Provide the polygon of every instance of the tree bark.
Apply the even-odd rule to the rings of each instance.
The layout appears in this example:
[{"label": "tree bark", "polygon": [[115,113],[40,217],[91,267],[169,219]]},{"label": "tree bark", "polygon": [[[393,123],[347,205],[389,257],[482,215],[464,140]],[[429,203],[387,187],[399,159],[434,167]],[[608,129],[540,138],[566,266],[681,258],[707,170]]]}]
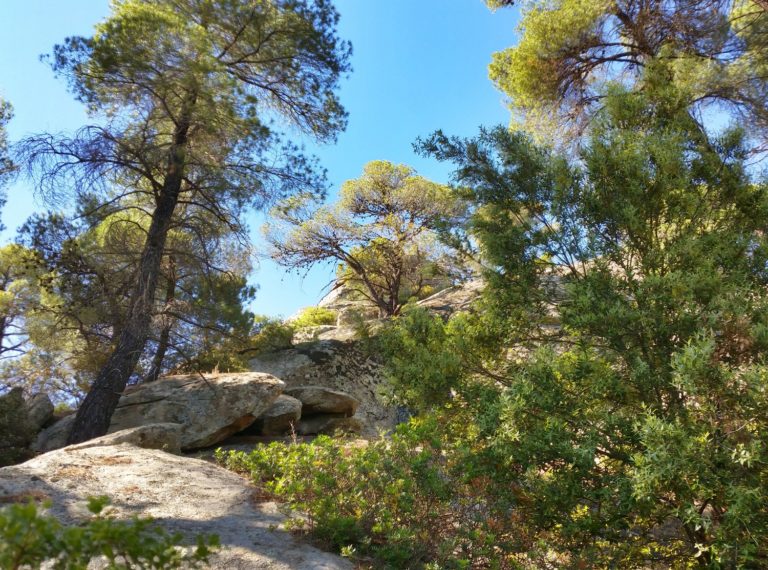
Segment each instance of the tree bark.
[{"label": "tree bark", "polygon": [[80,443],[107,433],[112,415],[144,349],[149,335],[155,298],[168,231],[180,194],[184,173],[191,113],[196,96],[191,94],[180,114],[180,118],[175,128],[164,179],[151,220],[140,262],[137,278],[125,324],[120,333],[116,346],[107,362],[99,372],[86,397],[79,408],[67,444]]},{"label": "tree bark", "polygon": [[[142,382],[152,382],[157,380],[160,374],[165,356],[170,345],[170,335],[173,324],[173,320],[169,318],[167,322],[163,324],[158,341],[158,345],[149,370]],[[165,301],[166,308],[169,307],[175,298],[176,284],[176,278],[174,257],[169,257],[169,270]]]}]

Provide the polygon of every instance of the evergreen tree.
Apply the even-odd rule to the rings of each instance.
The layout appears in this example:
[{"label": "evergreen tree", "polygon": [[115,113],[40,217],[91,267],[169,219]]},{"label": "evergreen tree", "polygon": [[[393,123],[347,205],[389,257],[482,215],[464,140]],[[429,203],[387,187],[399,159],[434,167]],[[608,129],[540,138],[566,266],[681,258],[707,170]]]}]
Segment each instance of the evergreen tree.
[{"label": "evergreen tree", "polygon": [[341,189],[339,202],[334,206],[318,206],[310,195],[289,198],[273,209],[272,221],[265,224],[264,230],[274,260],[291,269],[304,269],[323,262],[338,261],[337,283],[348,286],[357,291],[385,316],[396,315],[410,297],[421,298],[432,291],[435,283],[451,281],[452,264],[446,251],[436,239],[435,229],[447,219],[456,219],[461,212],[460,202],[453,198],[447,188],[419,176],[409,167],[384,161],[374,161],[367,164],[360,178],[347,181]]},{"label": "evergreen tree", "polygon": [[688,99],[665,82],[648,75],[644,94],[613,88],[578,161],[565,160],[535,147],[526,136],[498,129],[468,142],[437,135],[425,143],[424,150],[457,163],[457,183],[475,191],[475,214],[469,228],[486,260],[488,287],[476,317],[460,317],[446,327],[416,323],[389,348],[409,368],[411,385],[419,385],[418,360],[425,364],[414,338],[427,333],[432,362],[451,363],[459,354],[463,369],[449,386],[431,380],[439,403],[458,398],[473,414],[491,443],[482,453],[495,468],[486,473],[515,491],[517,513],[532,532],[531,541],[520,547],[531,557],[555,556],[566,565],[642,567],[657,562],[673,567],[758,567],[766,564],[768,530],[764,436],[768,423],[766,403],[768,330],[765,223],[768,206],[768,186],[749,177],[742,134],[733,131],[716,140],[705,135],[688,113]]},{"label": "evergreen tree", "polygon": [[313,165],[292,145],[279,146],[279,136],[270,127],[270,118],[278,116],[322,140],[332,140],[345,123],[345,114],[334,94],[340,75],[348,70],[349,45],[338,40],[334,30],[339,16],[328,1],[239,0],[123,0],[115,3],[111,17],[99,24],[92,38],[70,38],[53,52],[53,69],[66,77],[78,98],[86,104],[93,115],[104,117],[104,125],[85,127],[72,138],[41,136],[25,140],[23,157],[40,176],[42,190],[74,189],[77,193],[102,192],[102,203],[134,208],[133,194],[142,196],[150,218],[124,320],[113,349],[80,408],[69,441],[74,443],[105,433],[117,401],[143,352],[150,331],[167,239],[179,207],[202,209],[226,223],[236,219],[243,206],[260,205],[277,194],[322,189],[322,180],[314,174]]}]

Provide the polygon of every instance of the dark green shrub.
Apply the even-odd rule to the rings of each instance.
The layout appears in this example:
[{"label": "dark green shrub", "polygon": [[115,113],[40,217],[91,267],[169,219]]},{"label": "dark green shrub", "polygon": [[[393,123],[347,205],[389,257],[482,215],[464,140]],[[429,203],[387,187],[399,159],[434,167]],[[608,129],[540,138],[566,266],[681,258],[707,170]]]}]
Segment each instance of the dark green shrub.
[{"label": "dark green shrub", "polygon": [[294,328],[291,324],[286,324],[280,319],[263,316],[256,316],[254,322],[254,333],[251,338],[249,351],[250,353],[271,352],[291,347]]},{"label": "dark green shrub", "polygon": [[91,560],[102,557],[108,560],[108,569],[135,568],[164,570],[168,569],[204,567],[211,553],[219,544],[217,536],[198,536],[196,544],[186,552],[178,547],[182,544],[182,535],[170,534],[154,525],[150,519],[135,518],[129,522],[112,520],[101,515],[107,501],[105,497],[89,499],[88,509],[95,515],[84,524],[76,526],[65,526],[52,517],[40,513],[33,501],[26,504],[12,504],[0,510],[0,569],[13,570],[24,568],[40,568],[44,562],[49,562],[57,570],[80,570],[86,568]]}]

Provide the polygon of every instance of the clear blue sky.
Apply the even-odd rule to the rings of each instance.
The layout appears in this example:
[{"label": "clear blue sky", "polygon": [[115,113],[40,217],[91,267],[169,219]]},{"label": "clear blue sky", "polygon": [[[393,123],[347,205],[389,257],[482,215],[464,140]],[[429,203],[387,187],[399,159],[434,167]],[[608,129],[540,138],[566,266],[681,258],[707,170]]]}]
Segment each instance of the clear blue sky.
[{"label": "clear blue sky", "polygon": [[[475,134],[480,126],[509,122],[509,113],[500,94],[486,77],[491,54],[516,42],[517,10],[505,10],[491,13],[480,0],[337,0],[336,4],[341,16],[340,35],[354,44],[353,71],[342,87],[341,99],[350,114],[349,127],[334,146],[318,147],[308,143],[309,150],[319,156],[332,184],[331,200],[342,181],[359,176],[366,161],[380,159],[409,164],[425,176],[444,183],[448,179],[449,167],[415,155],[411,147],[415,139],[439,128],[447,133],[468,136]],[[68,35],[89,35],[93,25],[108,14],[108,0],[0,0],[0,94],[14,105],[16,115],[9,128],[12,140],[33,132],[67,132],[88,122],[82,109],[39,57]],[[260,287],[253,309],[258,313],[286,316],[319,300],[324,286],[333,278],[329,267],[318,268],[306,276],[290,275],[267,260],[261,260],[252,281]],[[8,228],[4,236],[7,240],[31,213],[47,206],[35,200],[31,185],[22,179],[9,189],[9,199],[1,218]],[[258,241],[260,216],[250,217],[254,238]]]}]

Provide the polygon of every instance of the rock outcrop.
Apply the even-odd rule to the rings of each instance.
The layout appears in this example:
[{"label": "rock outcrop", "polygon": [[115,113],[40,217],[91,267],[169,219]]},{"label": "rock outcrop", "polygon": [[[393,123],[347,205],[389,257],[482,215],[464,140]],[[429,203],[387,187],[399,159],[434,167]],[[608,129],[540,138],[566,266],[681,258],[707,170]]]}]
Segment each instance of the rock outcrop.
[{"label": "rock outcrop", "polygon": [[472,304],[479,296],[484,286],[484,282],[480,279],[474,279],[461,284],[449,287],[442,290],[429,297],[418,302],[417,305],[446,318],[457,312],[466,311],[470,310]]},{"label": "rock outcrop", "polygon": [[259,502],[251,485],[239,476],[202,460],[172,455],[156,449],[142,449],[125,443],[117,446],[72,446],[42,455],[23,464],[0,469],[0,503],[23,502],[31,498],[51,500],[50,514],[69,524],[77,523],[88,516],[85,506],[88,497],[105,495],[111,499],[110,516],[117,518],[150,517],[171,533],[180,533],[192,541],[198,534],[218,534],[223,548],[211,558],[211,568],[229,570],[263,568],[274,570],[329,570],[352,569],[352,564],[337,556],[320,551],[295,539],[291,534],[279,528],[284,519],[274,503]]},{"label": "rock outcrop", "polygon": [[390,430],[395,424],[396,410],[383,402],[381,393],[387,387],[382,366],[371,357],[358,341],[321,340],[313,342],[300,344],[293,348],[262,355],[251,360],[250,365],[251,370],[274,375],[287,383],[286,394],[292,394],[291,389],[304,386],[315,386],[327,388],[350,396],[359,403],[353,416],[358,420],[362,435],[377,435],[380,430]]},{"label": "rock outcrop", "polygon": [[173,423],[161,423],[159,424],[151,424],[119,431],[75,445],[67,447],[68,449],[75,450],[93,447],[113,446],[123,444],[127,444],[146,449],[158,449],[170,453],[181,454],[181,438],[184,425]]},{"label": "rock outcrop", "polygon": [[28,410],[23,397],[23,389],[15,388],[0,397],[0,466],[9,465],[23,460],[30,456],[28,447],[35,435],[34,425],[30,420]]},{"label": "rock outcrop", "polygon": [[345,393],[334,390],[321,386],[310,386],[300,386],[290,387],[285,390],[285,394],[294,398],[300,401],[302,406],[302,416],[318,414],[340,414],[344,416],[353,416],[359,406],[359,401]]},{"label": "rock outcrop", "polygon": [[250,431],[264,435],[282,435],[291,431],[301,418],[302,414],[302,402],[297,399],[287,395],[280,395],[273,403],[254,423]]},{"label": "rock outcrop", "polygon": [[[233,373],[231,374],[166,376],[154,382],[128,388],[120,400],[111,421],[109,433],[151,424],[172,423],[181,424],[180,446],[184,451],[213,445],[242,430],[268,409],[284,389],[284,384],[278,379],[263,373]],[[40,433],[34,447],[38,451],[48,451],[64,446],[75,417],[69,416]]]},{"label": "rock outcrop", "polygon": [[25,404],[27,411],[29,421],[33,429],[37,432],[50,423],[54,415],[54,406],[47,394],[39,393],[32,396]]},{"label": "rock outcrop", "polygon": [[[398,421],[398,409],[387,405],[381,395],[388,389],[383,367],[358,340],[358,324],[350,326],[348,316],[355,312],[369,319],[364,324],[373,336],[379,328],[386,325],[386,319],[378,319],[376,311],[372,311],[369,303],[356,297],[354,292],[342,287],[336,287],[317,305],[337,311],[340,316],[336,326],[325,325],[299,331],[294,337],[295,347],[260,355],[250,361],[250,370],[274,375],[287,383],[286,393],[297,387],[311,385],[347,393],[360,403],[354,416],[357,422],[347,422],[358,425],[364,435],[375,435],[381,430],[390,430]],[[473,280],[459,285],[448,287],[421,301],[417,304],[446,318],[455,313],[469,310],[482,291],[482,280]],[[306,408],[302,414],[303,430],[318,424],[319,420],[308,421]]]}]

